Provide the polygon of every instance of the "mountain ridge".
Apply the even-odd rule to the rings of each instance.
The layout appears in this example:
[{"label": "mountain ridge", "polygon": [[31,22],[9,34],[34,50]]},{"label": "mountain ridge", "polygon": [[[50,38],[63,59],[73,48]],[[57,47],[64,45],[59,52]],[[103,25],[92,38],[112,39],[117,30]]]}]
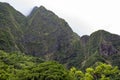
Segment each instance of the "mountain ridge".
[{"label": "mountain ridge", "polygon": [[[120,36],[115,34],[112,34],[104,30],[99,30],[95,32],[90,35],[80,36],[73,32],[69,25],[64,19],[60,18],[55,14],[51,11],[42,6],[40,7],[35,7],[29,16],[26,17],[9,5],[5,5],[5,3],[0,3],[0,29],[0,49],[8,52],[12,52],[19,51],[29,55],[36,56],[41,58],[45,60],[54,60],[59,62],[63,64],[68,67],[75,66],[78,68],[85,68],[90,66],[100,61],[120,66],[119,62],[120,50]],[[117,56],[117,58],[113,57]]]}]

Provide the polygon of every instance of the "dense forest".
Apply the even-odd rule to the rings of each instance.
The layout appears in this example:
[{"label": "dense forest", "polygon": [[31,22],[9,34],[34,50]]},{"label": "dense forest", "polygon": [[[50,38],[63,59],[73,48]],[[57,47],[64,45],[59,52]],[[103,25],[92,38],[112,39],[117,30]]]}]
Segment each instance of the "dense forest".
[{"label": "dense forest", "polygon": [[13,53],[7,53],[3,51],[0,51],[0,80],[119,80],[120,78],[120,71],[117,66],[112,66],[112,65],[99,62],[90,67],[85,69],[85,71],[82,71],[73,67],[69,69],[65,68],[63,65],[58,63],[59,62],[51,61],[44,61],[41,59],[37,57],[28,56],[22,53],[15,52]]},{"label": "dense forest", "polygon": [[120,80],[120,36],[116,34],[113,34],[104,30],[99,30],[95,32],[94,32],[90,35],[85,35],[81,36],[81,37],[74,32],[72,30],[67,22],[63,19],[59,17],[51,11],[46,9],[44,6],[36,7],[35,6],[30,14],[31,15],[25,16],[18,11],[13,8],[12,6],[7,3],[1,3],[0,1],[0,80]]}]

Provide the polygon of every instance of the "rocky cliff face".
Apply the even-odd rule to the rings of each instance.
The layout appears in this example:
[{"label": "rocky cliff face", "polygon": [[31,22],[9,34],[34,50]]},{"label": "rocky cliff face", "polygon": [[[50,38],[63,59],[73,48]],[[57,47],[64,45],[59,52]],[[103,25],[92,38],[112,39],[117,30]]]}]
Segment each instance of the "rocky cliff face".
[{"label": "rocky cliff face", "polygon": [[75,66],[79,68],[83,68],[88,67],[94,64],[95,62],[100,61],[116,65],[120,65],[119,63],[120,55],[120,36],[118,35],[112,34],[108,32],[103,30],[99,30],[93,33],[89,36],[85,35],[85,36],[80,37],[75,33],[74,33],[65,20],[60,18],[55,14],[44,7],[43,6],[39,7],[35,7],[31,13],[27,18],[8,4],[6,3],[0,3],[0,49],[2,50],[11,52],[16,51],[24,52],[26,54],[35,56],[43,58],[45,60],[54,60],[58,61],[62,63],[68,67]]},{"label": "rocky cliff face", "polygon": [[103,43],[101,43],[99,48],[100,52],[101,55],[108,56],[112,55],[117,53],[118,51],[111,43],[105,42]]}]

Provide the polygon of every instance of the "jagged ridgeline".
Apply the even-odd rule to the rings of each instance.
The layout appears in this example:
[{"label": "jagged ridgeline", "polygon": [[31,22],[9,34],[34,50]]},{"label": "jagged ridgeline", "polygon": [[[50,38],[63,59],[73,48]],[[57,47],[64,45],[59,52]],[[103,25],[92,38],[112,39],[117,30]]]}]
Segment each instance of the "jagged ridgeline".
[{"label": "jagged ridgeline", "polygon": [[100,30],[93,33],[89,36],[85,35],[85,36],[80,37],[75,33],[72,30],[68,24],[65,20],[60,18],[55,14],[44,7],[43,6],[39,7],[35,7],[32,11],[29,16],[26,17],[16,10],[13,7],[6,3],[0,3],[0,50],[3,50],[7,52],[13,52],[17,51],[22,52],[26,54],[36,56],[41,58],[45,60],[55,60],[60,62],[68,67],[75,66],[79,68],[83,68],[88,67],[92,65],[98,61],[100,61],[120,66],[119,61],[120,63],[120,36],[118,35],[112,34],[103,30]]},{"label": "jagged ridgeline", "polygon": [[9,5],[10,4],[4,3],[0,3],[0,49],[6,51],[10,52],[17,51],[23,52],[30,55],[37,56],[38,56],[46,60],[56,60],[67,65],[71,64],[75,61],[74,59],[76,58],[80,51],[80,37],[71,30],[73,29],[71,29],[66,21],[60,18],[52,12],[44,8],[43,6],[39,7],[35,7],[29,16],[26,17]]}]

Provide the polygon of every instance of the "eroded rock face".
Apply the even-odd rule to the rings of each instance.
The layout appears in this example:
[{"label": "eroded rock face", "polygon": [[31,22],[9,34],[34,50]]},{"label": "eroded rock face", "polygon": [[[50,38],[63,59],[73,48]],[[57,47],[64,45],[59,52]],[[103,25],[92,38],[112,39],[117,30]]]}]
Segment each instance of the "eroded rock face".
[{"label": "eroded rock face", "polygon": [[110,42],[106,42],[108,43],[101,43],[100,48],[100,54],[103,55],[108,56],[114,54],[116,54],[118,52],[117,49],[116,50]]}]

